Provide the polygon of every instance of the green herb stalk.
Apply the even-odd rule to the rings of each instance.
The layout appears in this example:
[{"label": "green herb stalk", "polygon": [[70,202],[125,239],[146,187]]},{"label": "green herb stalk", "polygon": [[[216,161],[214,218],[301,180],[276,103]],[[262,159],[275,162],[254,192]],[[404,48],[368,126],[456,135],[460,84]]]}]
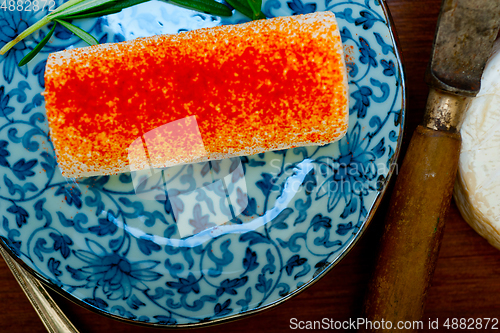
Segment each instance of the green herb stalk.
[{"label": "green herb stalk", "polygon": [[[16,38],[4,45],[0,50],[0,55],[7,53],[12,47],[25,38],[53,21],[53,26],[50,31],[36,46],[36,47],[23,58],[18,65],[22,66],[29,62],[43,47],[53,35],[56,25],[59,24],[63,26],[90,45],[98,44],[97,40],[91,35],[83,30],[68,22],[68,20],[87,18],[93,18],[120,12],[121,10],[151,0],[71,0],[66,2],[19,34]],[[231,8],[214,0],[161,0],[167,2],[172,3],[178,6],[218,16],[231,16],[232,12]],[[262,0],[226,0],[232,7],[246,16],[253,20],[265,18],[260,9],[262,5]]]}]

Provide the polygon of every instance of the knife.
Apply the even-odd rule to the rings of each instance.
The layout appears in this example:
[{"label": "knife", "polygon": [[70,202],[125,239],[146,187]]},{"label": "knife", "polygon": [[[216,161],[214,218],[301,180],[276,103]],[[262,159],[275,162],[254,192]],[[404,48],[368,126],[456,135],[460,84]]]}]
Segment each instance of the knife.
[{"label": "knife", "polygon": [[[461,140],[459,132],[463,114],[468,102],[479,92],[482,74],[500,26],[500,0],[443,0],[437,26],[430,60],[426,74],[426,81],[430,88],[423,124],[418,126],[412,137],[394,188],[381,240],[378,260],[366,294],[362,316],[365,322],[378,322],[378,325],[360,325],[359,331],[399,331],[396,324],[401,321],[418,322],[422,318],[427,291],[434,270],[444,226],[444,217],[450,202],[457,169]],[[383,330],[380,324],[383,319],[387,324]],[[423,328],[413,324],[414,329]]]}]

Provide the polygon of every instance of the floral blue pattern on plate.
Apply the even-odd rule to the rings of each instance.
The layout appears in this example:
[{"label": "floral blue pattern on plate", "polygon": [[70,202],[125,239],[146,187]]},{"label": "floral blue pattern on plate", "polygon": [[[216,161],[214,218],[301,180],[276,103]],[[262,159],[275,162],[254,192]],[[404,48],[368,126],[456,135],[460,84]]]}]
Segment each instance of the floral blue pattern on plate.
[{"label": "floral blue pattern on plate", "polygon": [[[78,303],[110,316],[139,323],[164,326],[193,326],[233,318],[278,304],[303,290],[330,270],[348,251],[366,228],[394,168],[393,162],[399,150],[404,116],[404,84],[401,65],[388,20],[385,5],[377,0],[269,0],[264,2],[263,11],[267,17],[302,14],[327,10],[333,11],[338,19],[345,51],[350,83],[350,127],[347,135],[340,142],[321,147],[304,147],[227,160],[181,166],[160,170],[141,178],[139,173],[71,180],[61,177],[49,137],[42,94],[44,87],[44,68],[48,52],[83,45],[75,36],[58,26],[52,40],[28,66],[17,67],[17,62],[48,32],[49,26],[19,44],[0,59],[0,208],[0,237],[12,255],[41,280]],[[175,33],[198,28],[246,21],[239,13],[229,20],[178,8],[162,2],[152,1],[100,19],[73,22],[98,37],[99,42],[113,42],[160,33]],[[0,15],[0,40],[3,45],[44,13],[1,10]]]}]

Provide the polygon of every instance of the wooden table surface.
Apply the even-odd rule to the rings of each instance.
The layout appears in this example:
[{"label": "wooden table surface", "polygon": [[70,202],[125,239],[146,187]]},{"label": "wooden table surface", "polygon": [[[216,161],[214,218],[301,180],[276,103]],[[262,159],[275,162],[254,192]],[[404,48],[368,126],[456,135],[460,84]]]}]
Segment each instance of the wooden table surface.
[{"label": "wooden table surface", "polygon": [[[445,233],[433,281],[428,296],[424,317],[424,321],[439,319],[441,325],[448,318],[500,318],[500,252],[491,246],[465,223],[453,202],[446,220]],[[296,297],[275,308],[242,320],[208,328],[197,329],[201,332],[235,331],[246,332],[275,332],[290,331],[290,318],[305,321],[321,320],[325,318],[342,321],[359,318],[362,301],[374,263],[376,250],[383,226],[383,219],[386,212],[391,187],[364,236],[342,262],[318,282]],[[401,158],[406,150],[411,134],[421,120],[428,91],[423,79],[430,51],[441,0],[387,0],[399,38],[405,65],[407,84],[407,105],[405,133]],[[0,332],[45,332],[44,327],[3,261],[0,260]],[[158,332],[159,329],[141,327],[120,322],[95,314],[55,294],[56,300],[81,332]]]}]

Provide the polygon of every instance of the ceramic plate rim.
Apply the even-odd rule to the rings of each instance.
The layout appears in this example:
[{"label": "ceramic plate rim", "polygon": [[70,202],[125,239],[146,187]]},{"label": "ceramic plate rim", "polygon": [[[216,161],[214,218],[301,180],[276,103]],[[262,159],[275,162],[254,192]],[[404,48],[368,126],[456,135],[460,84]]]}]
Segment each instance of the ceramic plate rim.
[{"label": "ceramic plate rim", "polygon": [[[157,323],[142,322],[137,320],[129,319],[111,313],[91,305],[55,285],[46,278],[26,264],[23,260],[13,253],[11,248],[2,240],[0,244],[8,252],[11,257],[27,271],[44,285],[61,296],[82,307],[103,316],[126,323],[142,326],[149,327],[176,328],[180,329],[194,327],[209,326],[233,321],[255,315],[273,308],[285,302],[308,289],[308,288],[322,278],[342,261],[364,234],[374,216],[377,209],[385,195],[388,185],[394,175],[397,164],[391,164],[383,187],[378,193],[374,203],[356,237],[352,238],[349,243],[341,252],[335,261],[328,264],[325,268],[306,283],[277,300],[271,303],[242,313],[238,313],[211,320],[207,322],[200,322],[184,324],[168,325]],[[399,74],[402,98],[401,105],[402,109],[401,114],[401,120],[399,126],[400,131],[397,140],[393,157],[396,161],[400,155],[406,117],[406,87],[403,61],[401,55],[401,50],[392,19],[387,4],[385,0],[379,0],[381,8],[383,10],[393,46]]]}]

